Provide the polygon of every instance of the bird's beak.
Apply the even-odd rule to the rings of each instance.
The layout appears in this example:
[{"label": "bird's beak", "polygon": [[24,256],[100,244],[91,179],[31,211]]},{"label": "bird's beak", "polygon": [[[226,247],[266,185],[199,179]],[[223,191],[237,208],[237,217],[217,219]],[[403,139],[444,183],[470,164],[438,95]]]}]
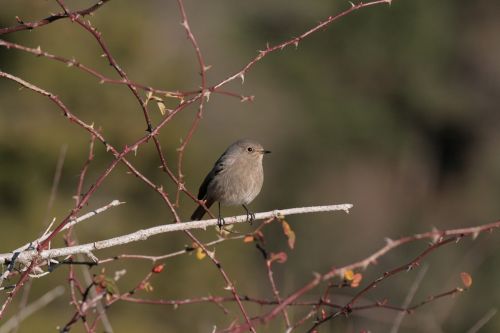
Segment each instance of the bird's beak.
[{"label": "bird's beak", "polygon": [[263,150],[262,153],[264,154],[268,154],[272,152],[268,150],[267,150]]}]

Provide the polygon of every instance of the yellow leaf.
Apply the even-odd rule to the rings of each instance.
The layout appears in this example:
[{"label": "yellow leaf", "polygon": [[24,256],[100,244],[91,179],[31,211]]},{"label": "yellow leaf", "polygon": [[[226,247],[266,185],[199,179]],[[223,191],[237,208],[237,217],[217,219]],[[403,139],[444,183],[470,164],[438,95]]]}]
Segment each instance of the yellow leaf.
[{"label": "yellow leaf", "polygon": [[470,288],[470,287],[472,284],[472,278],[470,274],[466,272],[461,272],[460,275],[463,284],[466,288]]},{"label": "yellow leaf", "polygon": [[352,281],[354,278],[354,272],[351,270],[346,270],[344,273],[344,279],[348,281]]},{"label": "yellow leaf", "polygon": [[196,250],[196,258],[199,260],[201,260],[205,258],[206,257],[206,253],[204,252],[202,248],[198,247]]},{"label": "yellow leaf", "polygon": [[157,104],[160,111],[161,115],[165,115],[166,106],[165,105],[162,101],[157,101]]}]

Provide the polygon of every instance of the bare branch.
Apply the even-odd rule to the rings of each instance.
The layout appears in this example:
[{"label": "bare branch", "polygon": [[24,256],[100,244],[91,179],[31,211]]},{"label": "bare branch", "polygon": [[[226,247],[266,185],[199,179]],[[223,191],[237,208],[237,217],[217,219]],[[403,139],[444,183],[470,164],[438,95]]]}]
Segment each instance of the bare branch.
[{"label": "bare branch", "polygon": [[60,19],[69,17],[69,14],[84,16],[88,15],[94,12],[107,2],[110,0],[99,0],[96,4],[86,9],[74,12],[75,13],[69,13],[65,12],[51,15],[43,19],[36,22],[24,22],[18,18],[19,25],[14,26],[0,29],[0,35],[25,30],[31,30],[45,25],[51,23]]},{"label": "bare branch", "polygon": [[0,333],[6,333],[10,332],[14,329],[24,320],[36,312],[42,309],[54,300],[64,294],[64,286],[58,286],[45,294],[35,301],[31,303],[24,308],[18,313],[5,322],[0,328]]},{"label": "bare branch", "polygon": [[[129,234],[109,239],[86,244],[69,247],[44,250],[39,253],[35,250],[22,251],[17,255],[16,260],[22,262],[28,262],[35,258],[41,260],[45,260],[62,256],[66,256],[76,254],[86,254],[94,251],[138,241],[143,241],[154,235],[171,232],[198,229],[205,229],[212,226],[217,226],[217,219],[206,220],[162,225],[137,231]],[[350,204],[343,204],[339,205],[323,206],[296,208],[257,213],[255,215],[256,220],[265,219],[271,217],[278,217],[288,215],[301,214],[317,212],[340,211],[348,212],[352,205]],[[225,218],[226,224],[246,223],[247,219],[246,215],[230,217]],[[13,253],[8,254],[0,254],[0,264],[4,264],[12,261]]]}]

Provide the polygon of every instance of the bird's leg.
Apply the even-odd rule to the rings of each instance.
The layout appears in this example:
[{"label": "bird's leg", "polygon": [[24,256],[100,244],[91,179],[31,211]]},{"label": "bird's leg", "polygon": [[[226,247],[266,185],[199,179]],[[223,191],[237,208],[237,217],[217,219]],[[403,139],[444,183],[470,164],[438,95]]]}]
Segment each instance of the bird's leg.
[{"label": "bird's leg", "polygon": [[246,210],[247,218],[247,223],[248,221],[251,225],[252,224],[252,220],[253,222],[256,219],[255,214],[256,213],[251,212],[246,206],[245,204],[242,204],[243,208]]},{"label": "bird's leg", "polygon": [[221,230],[224,225],[225,225],[225,221],[224,220],[221,216],[221,211],[220,202],[218,202],[218,216],[217,225]]}]

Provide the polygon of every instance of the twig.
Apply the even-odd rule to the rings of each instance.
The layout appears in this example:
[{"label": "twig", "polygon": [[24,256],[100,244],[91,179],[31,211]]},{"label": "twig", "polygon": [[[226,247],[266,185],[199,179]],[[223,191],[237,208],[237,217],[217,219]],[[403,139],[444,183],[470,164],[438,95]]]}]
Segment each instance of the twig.
[{"label": "twig", "polygon": [[466,332],[469,333],[474,333],[479,332],[481,328],[485,326],[496,314],[498,310],[496,308],[492,308],[494,309],[491,309],[476,323]]},{"label": "twig", "polygon": [[[411,261],[408,263],[404,264],[389,271],[384,272],[381,276],[370,283],[355,295],[342,309],[331,314],[314,323],[314,325],[307,331],[311,333],[315,331],[322,324],[343,314],[348,314],[353,311],[353,307],[358,300],[368,292],[374,288],[380,283],[397,274],[410,270],[419,265],[420,261],[425,257],[440,247],[455,242],[463,236],[454,236],[449,238],[440,240],[430,246]],[[443,294],[437,295],[432,298],[418,304],[413,308],[419,307],[435,299],[443,297],[463,290],[456,288],[451,291]]]},{"label": "twig", "polygon": [[[10,27],[0,29],[0,35],[19,31],[24,30],[31,30],[45,25],[53,22],[60,19],[69,17],[68,13],[57,13],[59,14],[54,14],[36,22],[23,22],[21,19],[17,18],[19,23],[18,25]],[[107,2],[110,0],[100,0],[95,4],[88,8],[70,14],[76,14],[81,16],[85,16],[90,14],[94,12]]]},{"label": "twig", "polygon": [[11,331],[17,327],[22,321],[36,312],[42,309],[54,300],[64,294],[64,286],[58,286],[45,294],[35,301],[29,304],[25,307],[18,313],[5,322],[0,328],[0,333],[7,333]]},{"label": "twig", "polygon": [[[429,265],[425,265],[419,272],[408,293],[403,303],[402,307],[404,308],[408,308],[419,286],[423,279],[423,278],[428,270]],[[390,332],[393,333],[397,333],[405,316],[408,313],[404,312],[400,312],[396,317],[393,325]]]},{"label": "twig", "polygon": [[367,7],[382,4],[391,4],[392,0],[375,0],[377,1],[360,2],[357,4],[350,2],[351,6],[347,9],[334,16],[330,16],[325,20],[297,37],[291,39],[279,44],[272,46],[267,45],[266,49],[259,51],[259,54],[248,63],[239,71],[213,86],[208,89],[211,91],[216,90],[236,79],[240,78],[243,83],[245,75],[253,66],[263,58],[273,52],[281,50],[288,46],[298,47],[300,41],[314,33],[325,28],[332,23],[354,11]]}]

